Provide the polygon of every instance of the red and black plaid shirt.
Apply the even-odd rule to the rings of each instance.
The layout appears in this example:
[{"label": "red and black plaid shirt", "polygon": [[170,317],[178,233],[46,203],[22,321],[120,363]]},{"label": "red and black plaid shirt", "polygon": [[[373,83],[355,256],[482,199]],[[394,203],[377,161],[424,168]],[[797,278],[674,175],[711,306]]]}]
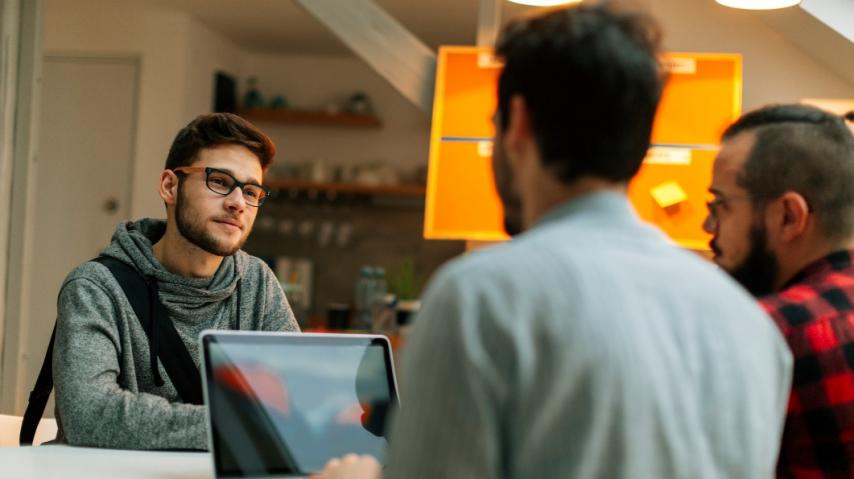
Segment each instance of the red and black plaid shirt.
[{"label": "red and black plaid shirt", "polygon": [[780,291],[761,300],[762,304],[781,329],[792,351],[794,358],[793,382],[778,466],[778,477],[820,479],[854,477],[854,267],[853,250],[835,252],[812,264],[798,274]]}]

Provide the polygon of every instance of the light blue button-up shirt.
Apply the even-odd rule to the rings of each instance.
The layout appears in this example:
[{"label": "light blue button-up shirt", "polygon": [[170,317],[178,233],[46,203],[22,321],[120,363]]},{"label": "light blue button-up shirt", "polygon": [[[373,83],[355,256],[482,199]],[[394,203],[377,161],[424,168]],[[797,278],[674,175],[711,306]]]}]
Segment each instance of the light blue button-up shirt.
[{"label": "light blue button-up shirt", "polygon": [[623,194],[601,192],[574,199],[550,211],[535,228],[508,243],[467,255],[443,268],[429,287],[402,360],[401,387],[402,408],[394,420],[387,477],[396,478],[773,478],[790,384],[791,356],[777,328],[748,295],[714,265],[671,244],[659,231],[640,222]]}]

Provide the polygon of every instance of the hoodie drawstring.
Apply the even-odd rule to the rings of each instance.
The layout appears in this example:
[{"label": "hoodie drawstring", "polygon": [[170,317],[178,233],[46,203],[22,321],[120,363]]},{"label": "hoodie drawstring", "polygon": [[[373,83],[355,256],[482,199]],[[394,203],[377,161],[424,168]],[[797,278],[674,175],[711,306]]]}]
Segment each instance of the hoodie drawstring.
[{"label": "hoodie drawstring", "polygon": [[236,317],[236,325],[235,330],[241,330],[241,312],[240,314],[241,307],[241,281],[242,280],[238,279],[236,287]]},{"label": "hoodie drawstring", "polygon": [[162,387],[165,383],[159,371],[157,360],[157,356],[159,352],[159,331],[157,325],[158,321],[157,314],[159,308],[157,308],[158,296],[158,290],[157,281],[154,276],[149,275],[146,278],[149,296],[149,304],[151,316],[149,325],[150,353],[150,366],[156,387]]}]

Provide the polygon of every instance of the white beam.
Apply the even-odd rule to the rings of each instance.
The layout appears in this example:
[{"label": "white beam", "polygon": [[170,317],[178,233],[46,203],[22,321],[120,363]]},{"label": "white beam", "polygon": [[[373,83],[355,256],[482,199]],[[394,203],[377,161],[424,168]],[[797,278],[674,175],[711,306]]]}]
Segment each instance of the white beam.
[{"label": "white beam", "polygon": [[477,46],[482,47],[494,47],[499,31],[501,19],[501,7],[503,0],[480,0],[480,5],[478,17]]},{"label": "white beam", "polygon": [[344,43],[383,77],[404,96],[428,114],[432,111],[435,77],[436,53],[371,0],[294,0],[323,24]]},{"label": "white beam", "polygon": [[850,0],[805,0],[799,7],[821,21],[851,42],[854,42],[854,1]]},{"label": "white beam", "polygon": [[795,45],[848,83],[854,86],[854,0],[804,0],[800,7],[754,13],[764,22],[783,35],[785,39]]}]

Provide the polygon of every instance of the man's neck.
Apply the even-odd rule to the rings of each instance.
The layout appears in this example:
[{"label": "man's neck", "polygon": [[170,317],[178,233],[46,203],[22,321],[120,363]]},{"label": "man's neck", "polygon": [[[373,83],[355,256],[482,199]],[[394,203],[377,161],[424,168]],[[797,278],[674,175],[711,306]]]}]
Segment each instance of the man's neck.
[{"label": "man's neck", "polygon": [[183,277],[194,278],[205,278],[213,276],[221,264],[223,257],[210,254],[188,241],[179,233],[174,225],[167,225],[167,229],[163,236],[152,248],[155,257],[167,271]]},{"label": "man's neck", "polygon": [[575,181],[568,185],[562,183],[553,177],[549,177],[540,182],[537,190],[527,200],[523,202],[524,206],[523,216],[526,229],[533,227],[543,215],[554,208],[568,201],[591,193],[608,191],[622,193],[626,193],[626,184],[613,182],[605,179],[587,177]]},{"label": "man's neck", "polygon": [[854,238],[850,238],[845,240],[830,242],[824,242],[817,244],[806,244],[800,247],[798,251],[782,252],[778,255],[778,263],[780,269],[775,286],[775,290],[781,289],[794,277],[810,265],[834,252],[854,249]]}]

